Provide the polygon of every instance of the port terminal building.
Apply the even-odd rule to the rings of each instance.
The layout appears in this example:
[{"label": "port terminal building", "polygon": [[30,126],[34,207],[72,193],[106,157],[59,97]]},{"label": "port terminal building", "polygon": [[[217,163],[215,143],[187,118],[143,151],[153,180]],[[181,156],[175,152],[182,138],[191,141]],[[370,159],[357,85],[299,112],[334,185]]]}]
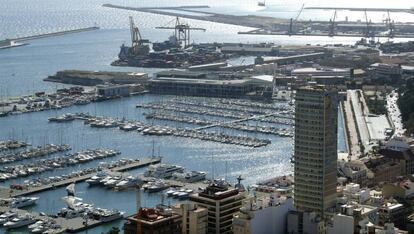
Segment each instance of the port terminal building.
[{"label": "port terminal building", "polygon": [[188,72],[176,71],[166,71],[158,73],[153,78],[149,80],[149,89],[151,93],[177,95],[199,96],[222,97],[231,97],[233,98],[242,97],[249,93],[256,92],[272,86],[272,81],[270,81],[256,77],[242,75],[238,75],[234,73],[220,73],[220,74],[200,72]]}]

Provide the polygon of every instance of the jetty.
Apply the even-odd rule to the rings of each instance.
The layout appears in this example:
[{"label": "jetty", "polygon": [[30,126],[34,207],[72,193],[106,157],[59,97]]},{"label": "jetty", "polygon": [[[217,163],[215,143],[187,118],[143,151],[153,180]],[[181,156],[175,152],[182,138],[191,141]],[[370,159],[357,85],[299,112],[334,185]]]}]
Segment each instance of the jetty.
[{"label": "jetty", "polygon": [[98,26],[94,26],[92,27],[87,27],[75,29],[66,30],[34,35],[29,36],[14,38],[10,39],[0,40],[0,49],[5,49],[22,46],[29,44],[27,43],[22,43],[25,41],[44,38],[49,37],[59,36],[76,33],[84,32],[89,31],[98,30],[99,28]]},{"label": "jetty", "polygon": [[[21,196],[25,196],[31,194],[49,190],[54,189],[58,187],[66,186],[70,184],[84,181],[91,178],[97,172],[93,172],[76,177],[72,178],[64,179],[60,181],[46,184],[36,187],[32,187],[25,189],[21,190],[9,189],[4,188],[0,189],[0,198],[16,197]],[[137,168],[144,167],[152,164],[161,163],[161,157],[151,157],[147,158],[140,159],[130,163],[123,165],[117,167],[109,168],[110,171],[115,172],[121,172],[131,170]]]}]

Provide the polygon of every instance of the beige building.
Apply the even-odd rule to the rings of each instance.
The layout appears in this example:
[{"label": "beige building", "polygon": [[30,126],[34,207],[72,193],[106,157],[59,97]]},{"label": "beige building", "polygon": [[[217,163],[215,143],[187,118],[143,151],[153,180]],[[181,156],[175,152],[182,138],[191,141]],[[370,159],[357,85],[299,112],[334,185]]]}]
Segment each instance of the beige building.
[{"label": "beige building", "polygon": [[289,197],[280,197],[274,194],[256,197],[245,200],[243,206],[238,213],[233,216],[233,233],[242,234],[253,234],[282,233],[286,233],[286,228],[287,216],[290,210],[293,210],[293,199]]},{"label": "beige building", "polygon": [[192,203],[185,203],[183,204],[177,204],[172,207],[172,210],[176,213],[182,216],[182,234],[206,234],[207,232],[207,220],[208,212],[206,208],[198,207],[196,204]]},{"label": "beige building", "polygon": [[329,89],[324,86],[315,86],[300,87],[296,93],[295,105],[296,109],[295,120],[295,138],[294,161],[294,176],[295,180],[294,195],[294,203],[298,211],[314,212],[318,214],[323,215],[326,210],[335,206],[336,202],[337,164],[337,127],[338,105],[338,91]]},{"label": "beige building", "polygon": [[232,233],[232,219],[234,214],[238,212],[242,205],[242,202],[245,198],[245,194],[240,192],[239,190],[228,185],[223,181],[215,181],[201,192],[194,194],[190,195],[190,201],[196,203],[199,207],[203,207],[208,209],[208,218],[207,233],[212,234],[221,234]]}]

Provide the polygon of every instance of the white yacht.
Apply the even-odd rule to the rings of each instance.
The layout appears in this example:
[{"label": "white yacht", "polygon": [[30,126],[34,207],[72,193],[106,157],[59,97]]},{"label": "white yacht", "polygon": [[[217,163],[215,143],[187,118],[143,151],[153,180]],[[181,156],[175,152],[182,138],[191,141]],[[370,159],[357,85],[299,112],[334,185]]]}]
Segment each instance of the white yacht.
[{"label": "white yacht", "polygon": [[39,198],[37,197],[16,197],[18,198],[13,198],[10,203],[10,207],[13,208],[21,208],[29,206],[34,205]]},{"label": "white yacht", "polygon": [[122,219],[124,215],[124,212],[121,212],[115,209],[107,209],[101,208],[97,208],[92,211],[92,215],[94,219],[99,220],[102,222],[108,222],[119,219]]},{"label": "white yacht", "polygon": [[180,181],[190,183],[201,181],[205,180],[207,174],[205,172],[193,171],[189,171],[191,172],[179,173],[173,173],[173,178]]},{"label": "white yacht", "polygon": [[156,164],[158,165],[153,165],[149,166],[148,170],[143,174],[148,177],[163,178],[168,178],[172,176],[174,172],[175,173],[177,172],[182,173],[184,170],[184,168],[180,166],[176,165],[160,164]]},{"label": "white yacht", "polygon": [[3,226],[9,229],[17,228],[29,225],[30,224],[35,223],[36,221],[34,218],[29,215],[26,215],[24,216],[13,218],[9,221],[3,224]]}]

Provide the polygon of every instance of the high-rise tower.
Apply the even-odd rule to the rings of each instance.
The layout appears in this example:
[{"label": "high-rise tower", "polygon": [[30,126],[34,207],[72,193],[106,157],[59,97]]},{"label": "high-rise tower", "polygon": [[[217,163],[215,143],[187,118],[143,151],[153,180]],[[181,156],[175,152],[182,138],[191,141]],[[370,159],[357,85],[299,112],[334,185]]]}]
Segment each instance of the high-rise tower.
[{"label": "high-rise tower", "polygon": [[338,106],[338,94],[336,90],[328,88],[324,86],[308,86],[297,89],[295,103],[295,136],[294,159],[294,178],[295,182],[294,193],[294,200],[297,211],[315,212],[321,215],[329,208],[335,206],[336,200],[337,160],[337,128]]}]

